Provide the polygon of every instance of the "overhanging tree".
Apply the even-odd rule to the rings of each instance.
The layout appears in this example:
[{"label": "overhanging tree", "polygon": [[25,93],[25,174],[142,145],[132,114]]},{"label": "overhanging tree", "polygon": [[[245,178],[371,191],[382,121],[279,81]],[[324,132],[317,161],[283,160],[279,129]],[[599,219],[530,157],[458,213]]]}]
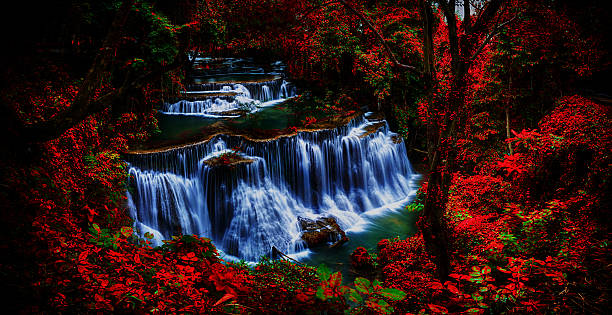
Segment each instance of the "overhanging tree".
[{"label": "overhanging tree", "polygon": [[[80,52],[86,59],[93,57],[85,75],[77,86],[77,94],[71,102],[70,106],[51,116],[39,121],[23,122],[12,107],[5,103],[1,108],[4,128],[9,135],[2,144],[5,149],[12,151],[19,151],[49,140],[55,139],[91,115],[109,109],[114,116],[136,110],[129,106],[131,101],[143,102],[141,94],[152,86],[159,86],[168,72],[175,70],[187,63],[187,54],[199,45],[192,44],[196,38],[198,44],[211,38],[205,35],[218,26],[210,24],[208,18],[212,11],[207,8],[205,3],[199,3],[188,0],[180,1],[181,11],[174,17],[166,17],[159,8],[150,3],[131,0],[122,0],[116,8],[116,2],[108,2],[100,5],[114,11],[114,17],[109,25],[106,35],[100,39],[100,45],[95,48],[95,39],[88,38],[94,45],[92,51]],[[24,63],[30,63],[36,59],[46,58],[44,54],[40,57],[31,51],[42,39],[34,38],[32,47],[26,46],[23,53],[28,57]],[[65,46],[66,36],[61,34],[53,38],[57,46]],[[72,45],[78,46],[80,41],[79,34],[75,33],[72,36]],[[71,21],[66,21],[60,26],[71,30]],[[62,49],[64,57],[71,57],[70,52]],[[137,110],[144,111],[151,110],[150,105]],[[95,16],[98,11],[82,13]]]},{"label": "overhanging tree", "polygon": [[[437,263],[440,279],[446,279],[450,271],[448,240],[442,221],[447,202],[452,175],[455,170],[455,143],[457,131],[466,118],[466,102],[465,98],[469,72],[475,61],[499,30],[512,21],[499,21],[505,0],[479,1],[480,7],[472,14],[473,2],[466,0],[462,1],[464,19],[461,23],[455,12],[456,1],[452,0],[419,0],[418,4],[422,22],[423,54],[420,66],[408,65],[397,59],[381,33],[359,9],[356,4],[344,0],[316,3],[318,6],[339,3],[346,7],[349,14],[357,16],[375,35],[377,39],[383,46],[387,56],[398,69],[412,71],[419,74],[427,90],[427,108],[429,115],[427,122],[427,143],[429,166],[427,192],[424,211],[420,226],[427,247]],[[444,52],[435,51],[433,42],[435,18],[434,12],[440,12],[446,21],[446,26],[448,41],[448,50],[450,54],[450,82],[439,82],[436,78],[435,59]],[[446,93],[443,97],[435,95],[441,84],[448,84]]]}]

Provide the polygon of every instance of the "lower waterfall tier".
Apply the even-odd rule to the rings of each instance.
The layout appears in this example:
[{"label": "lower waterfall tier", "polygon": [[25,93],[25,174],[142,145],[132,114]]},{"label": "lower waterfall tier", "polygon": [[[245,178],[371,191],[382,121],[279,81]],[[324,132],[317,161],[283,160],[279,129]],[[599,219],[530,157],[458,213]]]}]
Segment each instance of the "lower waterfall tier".
[{"label": "lower waterfall tier", "polygon": [[[344,126],[331,130],[307,132],[266,142],[251,142],[240,137],[217,136],[207,143],[165,152],[129,156],[130,188],[128,194],[132,215],[141,231],[155,233],[157,242],[179,233],[201,235],[211,238],[224,252],[242,259],[253,261],[264,255],[269,255],[273,246],[286,253],[293,253],[303,250],[304,245],[300,237],[298,217],[314,218],[333,215],[344,230],[364,220],[359,216],[364,212],[403,199],[414,191],[412,168],[408,160],[404,143],[395,141],[387,125],[361,117]],[[230,154],[239,154],[250,163],[213,167],[206,163],[209,158]],[[376,122],[380,128],[376,132],[365,131]]]}]

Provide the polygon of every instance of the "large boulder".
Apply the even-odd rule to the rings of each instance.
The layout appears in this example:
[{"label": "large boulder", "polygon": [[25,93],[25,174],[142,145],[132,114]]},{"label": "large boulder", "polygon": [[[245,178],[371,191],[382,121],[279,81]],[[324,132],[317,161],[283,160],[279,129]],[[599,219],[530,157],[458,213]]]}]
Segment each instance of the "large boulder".
[{"label": "large boulder", "polygon": [[306,242],[309,248],[325,245],[329,245],[330,248],[334,248],[340,246],[349,240],[345,233],[337,223],[335,218],[331,217],[322,217],[315,220],[306,218],[298,217],[298,221],[302,232],[301,238]]}]

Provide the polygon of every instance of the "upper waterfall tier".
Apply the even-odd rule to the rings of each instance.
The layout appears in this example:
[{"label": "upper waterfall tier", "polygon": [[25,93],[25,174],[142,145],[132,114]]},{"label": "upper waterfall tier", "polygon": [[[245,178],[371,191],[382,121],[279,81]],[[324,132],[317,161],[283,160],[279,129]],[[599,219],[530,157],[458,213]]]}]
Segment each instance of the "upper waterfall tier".
[{"label": "upper waterfall tier", "polygon": [[223,117],[234,117],[237,115],[236,111],[251,112],[255,111],[259,107],[269,106],[273,102],[286,99],[295,96],[297,93],[296,88],[289,82],[283,79],[279,76],[264,76],[254,80],[252,73],[250,81],[231,82],[225,81],[209,82],[189,85],[189,91],[182,94],[183,99],[173,103],[164,104],[162,112],[169,114],[203,115],[212,117],[216,116]]},{"label": "upper waterfall tier", "polygon": [[276,99],[286,98],[296,95],[295,87],[287,81],[279,76],[274,77],[265,77],[258,79],[251,78],[253,79],[242,81],[223,81],[196,83],[188,86],[189,91],[217,91],[221,92],[226,91],[235,91],[252,99],[264,102]]},{"label": "upper waterfall tier", "polygon": [[[362,116],[344,126],[329,130],[306,132],[269,141],[256,142],[235,136],[217,135],[207,142],[174,150],[148,154],[131,155],[126,158],[130,164],[130,189],[128,196],[133,218],[142,232],[153,232],[158,240],[167,238],[176,233],[197,234],[209,237],[226,253],[248,260],[256,260],[262,255],[269,254],[273,245],[287,254],[303,249],[297,217],[314,218],[323,215],[336,217],[341,227],[348,228],[362,221],[361,213],[403,199],[414,191],[411,168],[404,143],[395,141],[385,122],[371,121]],[[232,148],[240,148],[240,154],[250,163],[242,163],[229,167],[211,167],[206,161],[227,152]],[[372,125],[377,123],[376,130],[372,131]]]}]

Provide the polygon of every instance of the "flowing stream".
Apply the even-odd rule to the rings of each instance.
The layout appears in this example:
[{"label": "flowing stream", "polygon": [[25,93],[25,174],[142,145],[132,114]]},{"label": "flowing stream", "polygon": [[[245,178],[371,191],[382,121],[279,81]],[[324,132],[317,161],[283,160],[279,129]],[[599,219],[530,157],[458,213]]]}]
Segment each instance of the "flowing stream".
[{"label": "flowing stream", "polygon": [[[410,216],[398,210],[413,197],[416,189],[415,175],[408,160],[405,144],[397,139],[384,120],[375,119],[374,115],[366,114],[357,117],[346,125],[326,130],[310,131],[263,141],[252,141],[240,136],[220,134],[205,142],[142,154],[129,154],[125,157],[129,164],[130,188],[127,193],[131,214],[140,233],[151,232],[156,245],[176,234],[196,234],[207,237],[227,256],[248,261],[256,261],[263,255],[271,255],[273,246],[297,258],[314,263],[325,261],[312,254],[301,237],[298,217],[314,219],[333,216],[352,240],[338,249],[321,249],[322,256],[334,256],[333,252],[349,257],[347,252],[358,246],[372,247],[379,238],[396,236],[404,237],[412,232],[413,221]],[[249,105],[248,112],[256,112],[267,106],[275,106],[298,92],[287,80],[275,74],[274,79],[248,80],[218,83],[210,79],[190,86],[191,92],[200,96],[209,92],[216,96],[199,100],[181,100],[164,106],[162,113],[178,115],[201,115],[203,119],[228,119],[221,112]],[[231,166],[211,166],[210,161],[228,152],[240,155],[242,162]],[[375,124],[377,129],[368,132]]]}]

